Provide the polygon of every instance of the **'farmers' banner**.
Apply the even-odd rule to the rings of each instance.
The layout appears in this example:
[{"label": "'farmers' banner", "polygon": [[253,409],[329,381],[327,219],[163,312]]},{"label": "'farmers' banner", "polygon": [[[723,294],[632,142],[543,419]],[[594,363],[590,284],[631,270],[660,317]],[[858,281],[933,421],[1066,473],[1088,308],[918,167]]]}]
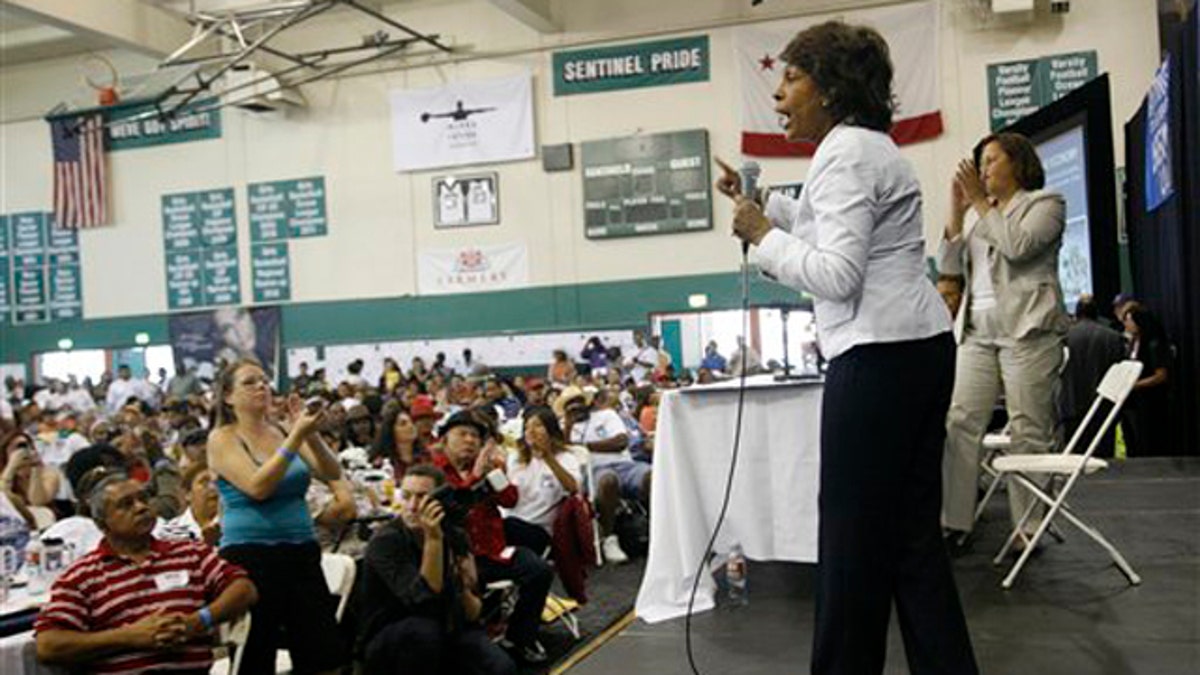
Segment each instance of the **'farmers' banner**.
[{"label": "'farmers' banner", "polygon": [[[937,71],[938,12],[936,2],[926,1],[902,5],[839,13],[837,17],[848,23],[869,25],[879,31],[889,45],[894,72],[893,87],[898,105],[891,134],[898,144],[911,143],[939,136],[943,129],[939,106]],[[742,153],[753,156],[810,156],[815,148],[809,143],[788,143],[782,132],[779,115],[774,112],[772,95],[778,86],[786,64],[778,57],[791,38],[804,29],[832,18],[832,16],[785,20],[741,27],[734,31],[734,48],[741,84],[742,116]]]}]

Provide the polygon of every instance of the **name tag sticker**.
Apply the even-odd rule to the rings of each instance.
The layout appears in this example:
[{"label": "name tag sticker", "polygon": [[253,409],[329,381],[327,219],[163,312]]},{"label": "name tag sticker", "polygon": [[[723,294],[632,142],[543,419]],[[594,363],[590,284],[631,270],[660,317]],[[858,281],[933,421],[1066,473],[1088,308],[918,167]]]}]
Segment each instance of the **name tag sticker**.
[{"label": "name tag sticker", "polygon": [[189,577],[188,572],[181,570],[166,572],[158,574],[154,578],[155,584],[158,590],[162,592],[184,587],[187,585]]}]

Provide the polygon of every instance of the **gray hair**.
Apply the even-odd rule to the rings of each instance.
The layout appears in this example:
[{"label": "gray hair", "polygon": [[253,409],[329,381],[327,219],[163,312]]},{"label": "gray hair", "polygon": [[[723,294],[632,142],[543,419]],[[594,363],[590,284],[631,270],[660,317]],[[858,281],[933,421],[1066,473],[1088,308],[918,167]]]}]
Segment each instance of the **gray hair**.
[{"label": "gray hair", "polygon": [[103,529],[104,523],[107,499],[105,494],[108,487],[129,480],[129,476],[124,470],[116,469],[111,469],[88,488],[87,492],[83,497],[87,504],[90,517]]}]

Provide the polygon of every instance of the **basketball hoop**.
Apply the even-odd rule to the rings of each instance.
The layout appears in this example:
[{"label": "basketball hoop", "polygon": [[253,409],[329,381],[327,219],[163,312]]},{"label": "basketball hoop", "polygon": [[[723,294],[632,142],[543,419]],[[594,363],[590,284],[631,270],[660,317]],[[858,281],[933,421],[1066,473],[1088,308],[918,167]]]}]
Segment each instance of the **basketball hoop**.
[{"label": "basketball hoop", "polygon": [[102,106],[110,106],[119,102],[118,88],[119,84],[119,77],[115,66],[106,58],[97,54],[92,54],[83,59],[80,66],[83,81],[90,87],[97,91],[98,104]]}]

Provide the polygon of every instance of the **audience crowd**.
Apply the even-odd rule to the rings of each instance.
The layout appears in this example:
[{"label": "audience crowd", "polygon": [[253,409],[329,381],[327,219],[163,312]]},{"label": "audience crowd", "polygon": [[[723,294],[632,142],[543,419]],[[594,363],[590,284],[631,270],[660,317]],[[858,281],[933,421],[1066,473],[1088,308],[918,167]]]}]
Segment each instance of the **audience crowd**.
[{"label": "audience crowd", "polygon": [[[696,373],[676,368],[657,338],[638,334],[628,356],[593,336],[574,359],[559,349],[542,375],[500,375],[465,351],[457,370],[439,353],[430,365],[415,357],[406,369],[389,357],[377,381],[367,381],[359,359],[338,383],[303,363],[287,385],[273,390],[268,374],[255,362],[225,363],[212,383],[187,370],[138,378],[124,364],[95,383],[73,379],[31,385],[9,377],[0,408],[0,544],[23,552],[35,542],[72,551],[74,563],[55,578],[35,627],[39,659],[103,673],[138,667],[206,670],[217,625],[254,611],[244,672],[269,672],[276,649],[286,648],[303,672],[333,672],[356,658],[376,672],[514,672],[515,663],[541,663],[548,657],[538,638],[542,613],[556,573],[570,597],[587,602],[586,571],[598,558],[611,565],[629,561],[618,534],[618,515],[629,508],[648,511],[658,402],[661,390],[736,375],[745,361],[747,370],[763,369],[757,352],[740,340],[727,359],[711,342]],[[1057,418],[1069,429],[1078,421],[1107,365],[1133,357],[1147,365],[1122,426],[1131,454],[1160,452],[1171,347],[1154,315],[1130,297],[1119,296],[1106,322],[1091,297],[1080,301],[1071,330]],[[339,629],[321,574],[321,555],[335,550],[360,560],[357,619],[350,633]],[[952,315],[962,300],[962,278],[940,277]],[[516,586],[516,601],[505,606],[503,588]]]},{"label": "audience crowd", "polygon": [[[367,381],[362,360],[351,363],[338,383],[302,362],[292,380],[276,390],[264,368],[251,361],[221,364],[214,381],[204,381],[191,369],[138,377],[124,364],[97,381],[5,382],[0,425],[0,542],[31,563],[38,549],[66,550],[74,564],[54,574],[36,628],[39,659],[98,672],[162,668],[204,671],[217,625],[254,611],[242,671],[269,672],[277,649],[287,649],[298,671],[335,672],[354,657],[373,664],[371,672],[511,672],[516,663],[541,663],[548,657],[538,638],[544,608],[555,574],[576,602],[587,602],[586,571],[600,560],[613,565],[629,561],[617,533],[618,512],[648,509],[657,391],[681,384],[668,352],[638,333],[631,358],[593,336],[575,359],[556,351],[545,375],[500,375],[465,350],[457,369],[440,353],[428,364],[416,357],[407,368],[388,358],[377,381]],[[359,559],[359,604],[352,636],[340,629],[322,577],[321,555],[334,551]],[[418,670],[411,654],[427,654]]]}]

